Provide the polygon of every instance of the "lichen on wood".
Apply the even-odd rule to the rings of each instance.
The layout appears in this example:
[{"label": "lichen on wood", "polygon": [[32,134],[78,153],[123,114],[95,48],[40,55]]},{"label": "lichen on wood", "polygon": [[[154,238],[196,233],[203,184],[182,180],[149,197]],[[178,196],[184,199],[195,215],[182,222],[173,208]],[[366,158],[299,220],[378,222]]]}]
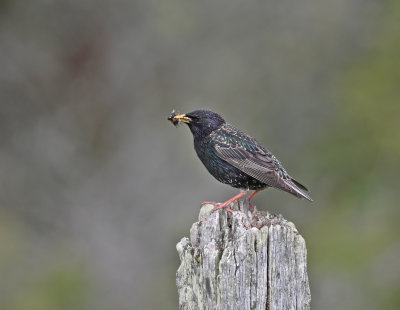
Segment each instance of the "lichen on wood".
[{"label": "lichen on wood", "polygon": [[177,283],[180,309],[190,310],[205,309],[236,309],[240,310],[251,309],[275,310],[296,309],[310,309],[311,298],[307,273],[306,250],[305,241],[297,231],[293,223],[286,221],[283,217],[257,211],[251,214],[242,202],[236,205],[236,208],[244,211],[236,211],[232,214],[223,210],[211,213],[212,205],[204,205],[201,209],[198,222],[193,224],[190,233],[190,238],[184,238],[177,244],[177,248],[181,262],[180,266],[177,272]]}]

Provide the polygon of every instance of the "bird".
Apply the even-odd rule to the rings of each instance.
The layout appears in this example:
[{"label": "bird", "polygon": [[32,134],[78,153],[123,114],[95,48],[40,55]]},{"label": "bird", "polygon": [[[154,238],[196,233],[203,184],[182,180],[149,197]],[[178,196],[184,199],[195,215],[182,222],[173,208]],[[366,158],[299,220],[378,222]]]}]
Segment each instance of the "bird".
[{"label": "bird", "polygon": [[177,114],[174,109],[167,119],[175,126],[186,124],[189,128],[193,136],[194,148],[199,158],[210,174],[219,181],[232,187],[240,189],[240,193],[222,203],[206,202],[202,204],[211,203],[214,207],[211,212],[221,209],[234,212],[228,207],[234,202],[244,196],[251,190],[254,191],[248,198],[250,210],[255,211],[251,201],[260,191],[270,187],[275,188],[312,202],[312,198],[308,195],[308,189],[289,175],[275,156],[255,139],[234,126],[228,123],[218,114],[210,110],[199,109],[185,114]]}]

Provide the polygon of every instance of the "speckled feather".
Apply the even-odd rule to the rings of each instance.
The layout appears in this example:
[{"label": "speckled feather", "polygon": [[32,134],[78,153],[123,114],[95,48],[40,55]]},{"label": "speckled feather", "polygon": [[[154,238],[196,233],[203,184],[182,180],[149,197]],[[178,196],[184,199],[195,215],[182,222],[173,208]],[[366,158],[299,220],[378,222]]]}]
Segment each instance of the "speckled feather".
[{"label": "speckled feather", "polygon": [[298,197],[313,200],[304,192],[308,190],[302,185],[289,176],[289,175],[274,155],[270,152],[257,141],[234,126],[225,122],[221,116],[211,111],[205,110],[198,110],[186,114],[192,121],[188,125],[194,137],[194,146],[197,154],[200,159],[209,172],[218,180],[233,187],[249,190],[259,190],[268,187],[273,187],[290,193]]},{"label": "speckled feather", "polygon": [[227,158],[222,156],[218,150],[218,147],[229,146],[229,142],[223,142],[225,138],[230,139],[224,136],[219,128],[207,136],[194,140],[194,146],[197,154],[200,159],[209,172],[218,180],[223,183],[230,185],[236,188],[256,190],[266,188],[268,185],[246,173],[245,171],[227,161]]}]

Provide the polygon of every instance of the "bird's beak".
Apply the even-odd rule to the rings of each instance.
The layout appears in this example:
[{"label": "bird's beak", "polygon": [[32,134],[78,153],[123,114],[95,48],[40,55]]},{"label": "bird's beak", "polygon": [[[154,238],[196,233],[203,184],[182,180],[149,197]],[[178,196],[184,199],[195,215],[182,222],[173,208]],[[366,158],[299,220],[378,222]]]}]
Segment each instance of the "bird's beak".
[{"label": "bird's beak", "polygon": [[191,118],[188,117],[184,114],[175,114],[175,111],[172,111],[171,115],[168,118],[169,122],[170,120],[172,124],[176,126],[181,122],[185,123],[189,123],[191,122]]},{"label": "bird's beak", "polygon": [[179,114],[175,116],[174,119],[179,121],[180,122],[186,123],[190,123],[191,119],[184,114]]}]

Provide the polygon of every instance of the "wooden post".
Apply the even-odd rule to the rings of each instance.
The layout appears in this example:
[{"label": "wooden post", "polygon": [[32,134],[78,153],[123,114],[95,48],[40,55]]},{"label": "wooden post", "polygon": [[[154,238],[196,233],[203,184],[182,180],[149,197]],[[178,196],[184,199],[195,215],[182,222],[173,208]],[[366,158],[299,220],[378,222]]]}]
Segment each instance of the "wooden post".
[{"label": "wooden post", "polygon": [[179,308],[185,310],[220,309],[233,310],[258,309],[263,310],[310,309],[311,298],[306,267],[306,248],[304,239],[298,233],[293,223],[287,221],[280,216],[275,216],[268,213],[256,211],[253,215],[240,202],[239,206],[244,212],[236,211],[232,214],[225,211],[210,212],[212,205],[204,205],[200,212],[199,221],[193,224],[190,233],[190,239],[184,237],[177,245],[181,264],[177,272],[177,283],[179,299]]}]

